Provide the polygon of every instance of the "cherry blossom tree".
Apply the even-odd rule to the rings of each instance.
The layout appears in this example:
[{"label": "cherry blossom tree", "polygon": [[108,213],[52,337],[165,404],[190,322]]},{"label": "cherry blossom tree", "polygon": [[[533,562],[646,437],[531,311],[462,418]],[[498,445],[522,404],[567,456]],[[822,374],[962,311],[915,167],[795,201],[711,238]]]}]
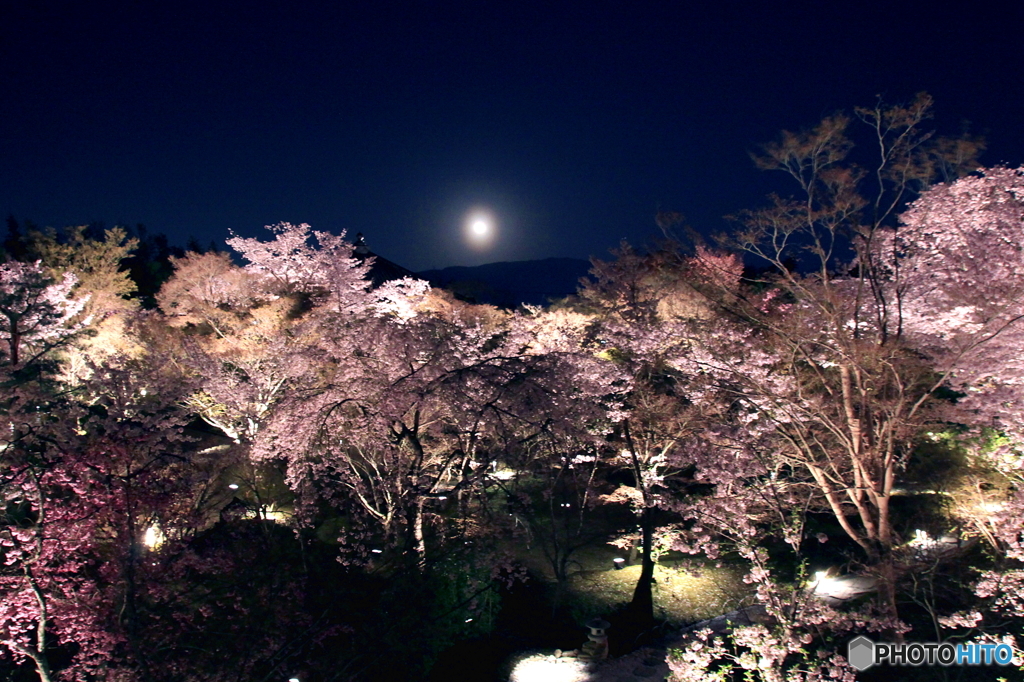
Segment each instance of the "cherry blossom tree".
[{"label": "cherry blossom tree", "polygon": [[[628,256],[626,262],[610,266],[626,268],[627,295],[615,295],[614,276],[606,277],[609,306],[602,323],[607,356],[632,369],[635,379],[625,401],[620,436],[625,461],[631,463],[638,486],[626,491],[639,509],[667,508],[684,521],[658,533],[674,547],[718,560],[724,551],[736,552],[750,565],[747,580],[758,588],[758,600],[768,614],[761,624],[735,629],[729,639],[698,638],[672,663],[677,679],[710,679],[745,668],[760,679],[820,679],[853,674],[841,655],[817,658],[817,649],[829,650],[835,638],[855,629],[900,632],[897,620],[871,612],[840,614],[821,604],[805,586],[804,573],[775,577],[764,547],[783,540],[800,567],[808,514],[821,509],[821,491],[810,472],[779,455],[780,413],[768,397],[796,391],[792,376],[779,372],[779,358],[760,330],[732,311],[748,305],[779,325],[792,306],[773,300],[777,292],[751,292],[741,284],[739,259],[700,249],[692,259],[675,252]],[[808,418],[802,414],[794,418],[800,428]]]},{"label": "cherry blossom tree", "polygon": [[231,458],[224,458],[223,466],[248,481],[244,495],[262,509],[274,503],[275,483],[281,478],[271,465],[253,466],[246,453],[277,404],[303,377],[315,375],[316,358],[307,353],[310,341],[304,336],[317,333],[316,323],[309,323],[310,309],[319,309],[331,302],[347,314],[367,309],[369,304],[365,268],[350,256],[352,247],[333,235],[317,233],[321,249],[310,247],[310,227],[282,224],[269,228],[275,237],[271,242],[238,238],[229,241],[250,261],[244,269],[233,265],[226,254],[189,254],[172,262],[177,270],[156,297],[169,323],[185,332],[178,336],[177,365],[196,388],[184,402],[198,416],[238,444]]},{"label": "cherry blossom tree", "polygon": [[[504,493],[509,532],[524,537],[527,548],[538,547],[544,554],[557,585],[553,607],[557,610],[571,575],[577,550],[607,537],[606,525],[598,520],[607,505],[599,505],[609,451],[607,440],[621,414],[621,396],[629,382],[626,374],[616,365],[594,353],[592,334],[593,316],[561,307],[547,310],[529,309],[518,321],[528,332],[531,382],[546,389],[542,394],[519,392],[510,403],[522,419],[504,424],[500,430],[500,472],[486,480]],[[502,514],[491,520],[500,528]]]},{"label": "cherry blossom tree", "polygon": [[68,272],[75,277],[74,298],[85,302],[81,310],[70,322],[83,324],[86,333],[76,335],[72,342],[66,345],[62,354],[63,379],[71,384],[81,380],[91,365],[99,364],[102,357],[127,354],[139,349],[131,333],[128,318],[138,309],[138,301],[131,298],[137,289],[122,265],[138,245],[138,240],[128,238],[124,229],[117,227],[103,231],[102,238],[92,233],[86,225],[66,228],[58,232],[52,229],[41,232],[33,230],[28,233],[28,247],[39,259],[47,275],[59,282]]},{"label": "cherry blossom tree", "polygon": [[937,394],[945,381],[905,336],[901,252],[889,246],[899,211],[943,171],[961,175],[975,169],[974,155],[962,153],[978,144],[966,138],[959,144],[936,138],[923,126],[930,116],[931,99],[923,93],[906,105],[858,109],[855,114],[867,126],[872,152],[866,167],[850,161],[853,142],[850,118],[840,115],[827,118],[810,132],[784,133],[778,142],[767,144],[755,160],[762,169],[781,171],[798,184],[800,197],[788,199],[775,196],[771,207],[740,214],[741,227],[733,243],[768,268],[757,287],[740,295],[704,291],[721,302],[721,310],[749,327],[746,344],[704,344],[700,362],[729,386],[743,405],[774,425],[778,461],[812,481],[814,491],[881,578],[883,600],[894,615],[896,570],[890,552],[902,541],[894,529],[890,500],[899,475],[922,426],[936,418]]},{"label": "cherry blossom tree", "polygon": [[884,243],[897,254],[893,264],[894,294],[902,306],[904,335],[931,360],[953,388],[965,394],[956,407],[972,414],[975,421],[1011,433],[1020,434],[1022,413],[1016,407],[1024,381],[1024,371],[1018,351],[1024,338],[1024,281],[1019,274],[1024,263],[1020,247],[1024,214],[1024,169],[995,168],[929,190],[902,215],[900,228]]},{"label": "cherry blossom tree", "polygon": [[690,355],[694,338],[716,313],[695,289],[699,284],[736,289],[742,267],[738,258],[717,256],[701,248],[701,259],[684,256],[675,243],[669,243],[648,254],[640,254],[623,244],[613,262],[594,261],[594,281],[580,291],[581,304],[594,315],[593,327],[603,356],[631,378],[621,387],[623,403],[614,443],[619,466],[630,473],[634,482],[601,499],[629,503],[637,518],[642,566],[632,605],[641,625],[653,625],[652,591],[657,510],[672,506],[678,493],[673,487],[682,472],[694,465],[702,434],[714,424],[727,421],[728,402],[699,367],[674,365],[674,358]]},{"label": "cherry blossom tree", "polygon": [[[327,494],[341,508],[351,498],[373,519],[385,538],[405,544],[421,561],[426,553],[424,519],[427,502],[458,495],[474,475],[472,461],[479,459],[480,419],[463,411],[468,404],[467,390],[487,390],[480,377],[491,374],[493,367],[481,362],[475,377],[458,373],[463,361],[482,362],[473,349],[458,345],[474,343],[460,332],[465,332],[480,345],[492,337],[477,330],[464,330],[418,320],[406,325],[389,325],[380,320],[368,320],[361,329],[375,331],[366,337],[354,339],[344,327],[345,337],[332,333],[321,353],[330,361],[328,381],[296,393],[255,451],[258,458],[283,454],[289,459],[289,479],[293,486],[317,497]],[[324,480],[340,483],[323,489]]]},{"label": "cherry blossom tree", "polygon": [[41,357],[74,334],[75,328],[70,328],[66,325],[85,305],[86,299],[73,299],[70,294],[77,280],[72,274],[65,274],[59,283],[55,283],[45,275],[39,263],[23,263],[12,261],[0,265],[0,338],[6,342],[6,360],[9,365],[15,367],[27,364]]},{"label": "cherry blossom tree", "polygon": [[262,285],[262,278],[232,264],[230,257],[222,253],[190,253],[181,258],[171,258],[175,273],[161,288],[157,295],[157,302],[169,325],[176,327],[193,326],[200,330],[206,325],[221,339],[244,327],[249,322],[248,313],[253,308],[273,297]]},{"label": "cherry blossom tree", "polygon": [[0,534],[4,567],[0,575],[0,650],[17,660],[30,660],[42,682],[59,679],[50,662],[57,646],[79,649],[70,666],[59,674],[61,678],[86,680],[89,673],[99,670],[113,654],[121,640],[111,616],[114,612],[114,595],[89,579],[89,573],[97,568],[96,539],[102,532],[102,515],[109,500],[90,489],[77,462],[63,462],[64,466],[27,458],[20,463],[9,463],[0,482],[7,508]]},{"label": "cherry blossom tree", "polygon": [[[70,404],[66,398],[55,394],[50,385],[54,371],[53,351],[76,331],[66,323],[82,306],[68,298],[75,279],[69,276],[57,285],[45,276],[39,264],[13,262],[0,265],[0,309],[4,322],[1,333],[7,343],[6,361],[1,369],[5,389],[0,421],[2,464],[0,471],[0,494],[5,506],[0,531],[4,570],[0,571],[3,610],[0,616],[1,651],[18,660],[29,660],[44,682],[51,680],[50,647],[55,632],[64,631],[71,641],[102,631],[87,619],[83,621],[74,614],[88,613],[88,606],[75,595],[90,595],[88,585],[82,590],[80,571],[87,558],[79,558],[80,550],[89,544],[93,521],[91,511],[58,503],[61,498],[80,495],[82,482],[66,468],[54,466],[53,444],[68,439],[67,423],[56,418]],[[77,633],[75,623],[86,623]]]},{"label": "cherry blossom tree", "polygon": [[[494,463],[516,446],[570,424],[569,411],[581,404],[577,397],[586,378],[574,387],[562,372],[564,356],[550,351],[555,337],[533,334],[534,323],[525,316],[503,314],[493,309],[456,304],[418,293],[422,289],[405,284],[394,292],[376,292],[372,317],[362,319],[356,329],[328,305],[309,322],[319,324],[313,354],[324,360],[310,380],[283,405],[253,453],[259,458],[287,457],[290,483],[308,499],[328,499],[339,510],[353,504],[365,514],[380,542],[398,544],[423,566],[427,549],[427,520],[452,499],[463,521],[459,532],[474,532],[469,503],[488,479]],[[396,295],[404,303],[397,307],[392,302]]]},{"label": "cherry blossom tree", "polygon": [[41,679],[91,679],[102,670],[107,679],[149,679],[140,623],[144,545],[155,542],[154,532],[174,534],[193,516],[196,474],[186,453],[182,428],[187,415],[179,406],[185,388],[152,357],[93,367],[72,391],[51,391],[47,384],[34,381],[17,385],[12,392],[25,400],[7,402],[8,437],[3,448],[2,489],[6,505],[0,535],[5,566],[0,577],[5,598],[0,623],[6,648],[16,658],[30,659]]},{"label": "cherry blossom tree", "polygon": [[[364,301],[363,296],[370,285],[366,278],[370,265],[353,257],[354,244],[344,240],[344,233],[340,236],[312,230],[308,224],[281,223],[266,228],[274,235],[273,241],[265,242],[251,238],[233,237],[226,242],[249,262],[246,269],[271,281],[270,288],[281,295],[303,293],[318,299],[328,299],[338,311],[353,305],[358,308]],[[317,243],[315,247],[310,243],[311,239]]]},{"label": "cherry blossom tree", "polygon": [[[1024,340],[1024,285],[1020,244],[1024,222],[1024,170],[995,168],[928,190],[902,215],[902,223],[889,242],[898,256],[898,283],[904,315],[904,335],[934,363],[936,374],[960,395],[943,413],[947,420],[972,427],[971,464],[983,476],[965,490],[953,491],[959,513],[981,531],[997,554],[996,566],[984,572],[974,588],[979,600],[974,609],[945,618],[946,626],[975,630],[1000,639],[1006,630],[1005,619],[1017,616],[1024,601],[1024,575],[1020,568],[1024,555],[1021,550],[1024,509],[1022,466],[1019,445],[1022,433],[1020,348]],[[1024,643],[1007,634],[1006,639],[1019,654]]]},{"label": "cherry blossom tree", "polygon": [[[369,265],[353,257],[353,245],[338,236],[311,230],[308,225],[282,224],[269,227],[274,239],[266,242],[235,237],[228,241],[248,262],[244,269],[235,268],[225,256],[192,254],[175,262],[177,274],[160,293],[159,302],[173,323],[193,330],[182,339],[183,367],[197,379],[201,388],[186,401],[196,414],[243,446],[246,451],[267,439],[261,432],[286,401],[294,410],[337,381],[370,397],[380,393],[379,376],[372,375],[389,339],[410,332],[402,326],[417,314],[416,307],[429,287],[423,282],[408,280],[387,283],[371,291],[366,275]],[[382,510],[372,499],[387,505],[390,495],[375,490],[362,497],[366,509],[389,526],[393,512]],[[361,479],[376,487],[392,485],[398,474],[392,472],[387,476],[365,476]],[[371,454],[350,460],[371,469],[383,466],[375,449]],[[280,457],[261,457],[257,447],[254,461],[265,474]]]},{"label": "cherry blossom tree", "polygon": [[227,241],[249,262],[243,270],[233,266],[225,254],[193,254],[175,261],[176,273],[157,297],[173,325],[208,325],[214,336],[193,335],[184,342],[188,362],[204,377],[203,390],[191,398],[191,405],[202,418],[238,442],[250,442],[291,381],[304,374],[313,376],[318,358],[309,354],[319,335],[333,333],[336,357],[350,354],[354,349],[348,339],[362,332],[358,328],[365,319],[388,315],[401,319],[414,313],[406,302],[424,294],[426,284],[405,280],[389,283],[372,293],[366,276],[369,266],[353,257],[353,247],[344,237],[310,230],[308,225],[281,224],[267,227],[275,237],[269,242],[236,237]]}]

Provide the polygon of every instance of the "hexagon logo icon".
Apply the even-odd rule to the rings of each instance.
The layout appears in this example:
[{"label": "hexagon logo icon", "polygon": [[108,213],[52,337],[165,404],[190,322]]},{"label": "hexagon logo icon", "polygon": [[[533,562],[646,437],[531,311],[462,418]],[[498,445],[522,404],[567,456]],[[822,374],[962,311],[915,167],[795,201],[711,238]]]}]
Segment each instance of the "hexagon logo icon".
[{"label": "hexagon logo icon", "polygon": [[865,670],[874,664],[874,649],[875,645],[873,641],[864,636],[859,636],[848,643],[848,659],[852,667],[859,671]]}]

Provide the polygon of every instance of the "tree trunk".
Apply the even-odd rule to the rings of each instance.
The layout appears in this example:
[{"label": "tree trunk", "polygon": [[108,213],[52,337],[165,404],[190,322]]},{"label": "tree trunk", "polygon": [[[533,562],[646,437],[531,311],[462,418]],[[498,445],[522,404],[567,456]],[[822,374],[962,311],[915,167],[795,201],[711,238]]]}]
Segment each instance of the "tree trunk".
[{"label": "tree trunk", "polygon": [[654,504],[653,497],[647,488],[630,430],[629,420],[623,420],[624,433],[631,457],[636,485],[641,492],[643,504],[640,520],[642,551],[642,563],[641,574],[636,585],[630,607],[636,625],[642,633],[654,625],[652,585],[654,564],[652,554],[654,527]]},{"label": "tree trunk", "polygon": [[47,604],[44,596],[29,568],[25,567],[24,572],[25,578],[35,597],[39,608],[39,615],[36,627],[36,639],[34,649],[20,648],[21,653],[28,656],[34,663],[40,678],[40,682],[51,682],[52,678],[49,662],[46,654],[47,644],[47,630],[49,623]]},{"label": "tree trunk", "polygon": [[413,503],[408,513],[408,518],[409,530],[411,538],[411,546],[415,559],[415,565],[417,570],[421,571],[425,568],[426,562],[426,551],[423,524],[423,515],[424,501],[422,497],[417,497]]},{"label": "tree trunk", "polygon": [[52,682],[51,673],[47,659],[44,654],[29,654],[35,664],[41,682]]},{"label": "tree trunk", "polygon": [[11,363],[12,367],[17,367],[20,361],[19,351],[20,341],[20,332],[18,329],[17,321],[12,324],[9,341],[9,350]]},{"label": "tree trunk", "polygon": [[[877,603],[884,615],[895,620],[899,618],[896,594],[896,586],[898,574],[894,559],[890,551],[885,548],[874,569],[878,581],[877,592],[878,597]],[[903,632],[897,630],[890,630],[886,634],[897,642],[904,642]]]},{"label": "tree trunk", "polygon": [[654,623],[653,598],[652,592],[654,565],[652,550],[654,530],[653,517],[653,508],[645,507],[641,515],[642,556],[641,573],[634,591],[631,607],[638,625],[643,630],[649,629]]},{"label": "tree trunk", "polygon": [[[138,664],[138,668],[141,678],[146,682],[153,679],[149,662],[143,651],[139,633],[140,627],[137,603],[137,588],[136,573],[137,563],[140,559],[140,546],[138,540],[138,532],[134,516],[135,510],[128,483],[124,483],[124,490],[127,536],[129,540],[128,551],[122,566],[122,577],[124,581],[124,599],[123,622],[129,647]],[[130,474],[126,474],[126,481]]]}]

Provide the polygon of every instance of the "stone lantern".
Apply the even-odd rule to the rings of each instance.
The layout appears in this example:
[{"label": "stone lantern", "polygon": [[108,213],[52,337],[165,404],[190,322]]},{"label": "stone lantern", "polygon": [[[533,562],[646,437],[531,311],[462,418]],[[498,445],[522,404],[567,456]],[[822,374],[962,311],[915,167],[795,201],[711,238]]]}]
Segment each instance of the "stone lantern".
[{"label": "stone lantern", "polygon": [[588,640],[581,648],[579,658],[586,660],[605,660],[608,656],[608,638],[607,631],[611,624],[600,618],[596,618],[587,622],[585,625],[590,631],[588,634]]}]

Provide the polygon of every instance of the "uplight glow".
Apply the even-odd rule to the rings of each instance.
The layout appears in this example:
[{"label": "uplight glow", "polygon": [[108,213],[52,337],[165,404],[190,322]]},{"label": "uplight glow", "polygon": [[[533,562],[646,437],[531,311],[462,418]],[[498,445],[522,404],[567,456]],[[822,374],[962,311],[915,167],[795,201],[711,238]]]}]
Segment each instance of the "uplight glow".
[{"label": "uplight glow", "polygon": [[573,658],[556,658],[540,654],[536,654],[520,660],[514,667],[509,678],[510,682],[587,682],[594,679],[588,670],[586,662]]},{"label": "uplight glow", "polygon": [[143,538],[143,543],[146,548],[152,550],[158,550],[165,540],[165,536],[158,524],[153,524],[146,529]]}]

